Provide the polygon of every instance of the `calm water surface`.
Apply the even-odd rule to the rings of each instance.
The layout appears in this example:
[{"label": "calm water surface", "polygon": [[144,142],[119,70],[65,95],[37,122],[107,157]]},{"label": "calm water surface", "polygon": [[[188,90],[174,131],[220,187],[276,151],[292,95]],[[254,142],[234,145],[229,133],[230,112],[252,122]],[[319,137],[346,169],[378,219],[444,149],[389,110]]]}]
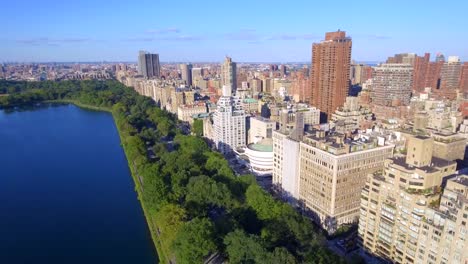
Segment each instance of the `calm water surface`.
[{"label": "calm water surface", "polygon": [[109,113],[84,110],[71,105],[37,107],[33,110],[6,113],[0,110],[0,263],[14,264],[19,263],[156,263],[157,258],[145,220],[143,213],[134,190],[134,186],[112,117]]}]

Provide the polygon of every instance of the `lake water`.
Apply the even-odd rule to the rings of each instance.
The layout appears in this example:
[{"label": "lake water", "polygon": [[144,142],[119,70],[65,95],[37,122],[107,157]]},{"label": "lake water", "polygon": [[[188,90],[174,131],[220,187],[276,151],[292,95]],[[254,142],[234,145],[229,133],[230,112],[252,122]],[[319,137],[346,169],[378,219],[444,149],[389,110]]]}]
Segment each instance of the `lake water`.
[{"label": "lake water", "polygon": [[12,264],[21,263],[61,263],[157,263],[157,257],[145,219],[134,189],[134,185],[112,116],[108,113],[84,110],[72,105],[48,105],[29,110],[6,113],[0,110],[0,263]]}]

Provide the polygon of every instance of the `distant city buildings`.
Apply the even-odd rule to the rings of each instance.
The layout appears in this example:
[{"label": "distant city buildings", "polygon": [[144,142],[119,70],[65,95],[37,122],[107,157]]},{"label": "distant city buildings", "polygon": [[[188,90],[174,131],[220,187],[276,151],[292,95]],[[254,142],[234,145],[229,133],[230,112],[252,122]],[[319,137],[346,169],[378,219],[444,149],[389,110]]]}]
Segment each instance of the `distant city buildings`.
[{"label": "distant city buildings", "polygon": [[221,85],[224,86],[229,86],[231,87],[231,91],[234,92],[237,90],[237,67],[236,63],[232,61],[231,57],[226,57],[222,65],[221,66]]},{"label": "distant city buildings", "polygon": [[351,40],[344,31],[326,33],[325,40],[312,45],[312,64],[296,63],[235,63],[229,56],[221,63],[159,63],[159,55],[140,51],[138,63],[53,64],[0,64],[0,77],[9,80],[49,80],[116,79],[142,95],[151,97],[157,106],[174,114],[181,121],[176,124],[187,134],[185,127],[196,119],[203,121],[203,135],[210,146],[226,156],[237,175],[252,173],[262,187],[289,202],[330,234],[350,225],[358,225],[359,245],[368,253],[393,263],[466,263],[467,174],[456,173],[456,169],[463,170],[467,167],[468,115],[468,64],[457,57],[438,54],[433,62],[429,54],[401,53],[388,58],[386,63],[368,65],[351,61]]},{"label": "distant city buildings", "polygon": [[[183,80],[184,80],[186,85],[190,87],[191,85],[192,87],[192,68],[193,68],[192,64],[180,64],[181,78]],[[197,74],[197,78],[199,77]]]},{"label": "distant city buildings", "polygon": [[141,51],[139,52],[138,61],[138,73],[146,78],[158,78],[161,76],[160,72],[160,68],[159,55],[157,54],[152,54],[145,51]]}]

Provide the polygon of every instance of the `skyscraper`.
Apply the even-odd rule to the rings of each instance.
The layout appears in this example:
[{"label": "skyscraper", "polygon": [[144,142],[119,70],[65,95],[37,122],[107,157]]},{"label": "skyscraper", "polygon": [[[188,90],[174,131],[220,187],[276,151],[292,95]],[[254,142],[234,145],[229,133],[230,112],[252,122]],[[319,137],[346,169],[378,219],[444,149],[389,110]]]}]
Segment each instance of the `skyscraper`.
[{"label": "skyscraper", "polygon": [[139,74],[144,76],[146,78],[160,78],[160,68],[159,55],[157,54],[152,54],[145,51],[141,51],[139,52],[138,63],[138,70]]},{"label": "skyscraper", "polygon": [[458,89],[460,82],[459,84],[462,69],[462,65],[458,56],[449,56],[448,61],[444,63],[441,69],[440,77],[441,79],[441,89],[452,90]]},{"label": "skyscraper", "polygon": [[237,76],[236,63],[232,61],[231,57],[226,57],[222,65],[221,66],[221,85],[229,86],[231,87],[231,91],[234,92],[237,90]]},{"label": "skyscraper", "polygon": [[330,32],[326,33],[325,38],[322,42],[312,44],[312,63],[311,76],[312,104],[320,109],[322,112],[323,121],[327,120],[338,107],[342,106],[348,93],[352,43],[351,38],[346,37],[346,31]]},{"label": "skyscraper", "polygon": [[375,105],[388,106],[394,106],[409,105],[412,88],[412,84],[413,68],[411,64],[389,63],[385,63],[374,68],[372,88],[372,92],[371,94],[372,100]]},{"label": "skyscraper", "polygon": [[231,86],[223,85],[223,96],[218,101],[216,110],[213,115],[213,140],[217,148],[221,153],[226,154],[232,153],[237,147],[246,145],[246,117],[245,112],[242,108],[241,100],[237,97],[232,96]]},{"label": "skyscraper", "polygon": [[179,65],[181,72],[181,78],[185,81],[186,85],[191,86],[192,86],[192,64],[181,64]]},{"label": "skyscraper", "polygon": [[427,71],[430,61],[430,53],[425,53],[424,57],[416,56],[414,61],[413,82],[413,90],[418,91],[424,91],[424,88],[426,88],[425,83]]},{"label": "skyscraper", "polygon": [[460,79],[460,89],[464,94],[468,94],[468,62],[464,62],[464,63],[462,67],[462,71]]}]

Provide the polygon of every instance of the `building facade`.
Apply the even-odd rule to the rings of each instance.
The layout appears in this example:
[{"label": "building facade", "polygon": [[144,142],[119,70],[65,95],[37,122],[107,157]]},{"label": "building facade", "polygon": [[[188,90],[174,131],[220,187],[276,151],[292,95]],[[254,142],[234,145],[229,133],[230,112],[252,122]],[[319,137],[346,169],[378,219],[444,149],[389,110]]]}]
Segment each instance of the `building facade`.
[{"label": "building facade", "polygon": [[186,85],[190,87],[193,83],[192,82],[192,64],[180,64],[179,67],[180,67],[181,75],[181,79],[184,80]]},{"label": "building facade", "polygon": [[326,135],[324,131],[317,131],[316,135],[305,136],[304,140],[300,143],[299,198],[307,215],[311,216],[313,220],[324,228],[328,233],[332,234],[341,226],[345,224],[357,223],[359,217],[360,199],[360,193],[366,182],[366,175],[382,169],[385,160],[392,156],[394,146],[379,144],[376,139],[345,140],[341,135],[334,136]]},{"label": "building facade", "polygon": [[352,43],[351,38],[347,37],[345,31],[338,31],[336,32],[330,32],[326,33],[325,38],[322,42],[313,44],[312,49],[311,89],[311,104],[322,111],[324,121],[328,120],[333,112],[339,107],[342,106],[349,91],[349,81]]},{"label": "building facade", "polygon": [[374,105],[387,106],[392,106],[409,105],[412,91],[412,82],[413,68],[411,64],[389,64],[388,63],[374,67],[372,87],[371,97]]},{"label": "building facade", "polygon": [[232,61],[231,57],[226,57],[222,65],[221,66],[221,86],[229,86],[231,87],[231,91],[234,92],[237,90],[237,68],[236,63]]},{"label": "building facade", "polygon": [[138,63],[138,70],[139,74],[144,76],[146,78],[161,78],[160,69],[159,54],[152,54],[145,51],[141,51],[139,52]]},{"label": "building facade", "polygon": [[228,96],[221,96],[217,104],[217,109],[213,114],[213,140],[218,150],[224,154],[231,154],[237,147],[246,146],[246,116],[242,106],[241,101],[238,97]]},{"label": "building facade", "polygon": [[[465,227],[461,224],[463,220],[462,216],[463,210],[457,202],[444,202],[445,191],[439,208],[439,199],[441,195],[441,187],[444,177],[453,174],[456,168],[456,163],[454,162],[432,157],[433,139],[426,137],[411,137],[408,143],[408,152],[406,157],[394,157],[386,161],[384,170],[369,174],[365,187],[362,191],[359,227],[360,245],[368,252],[388,261],[395,263],[466,263],[466,211],[465,207]],[[443,203],[447,206],[459,208],[458,219],[450,212],[442,207]]]}]

